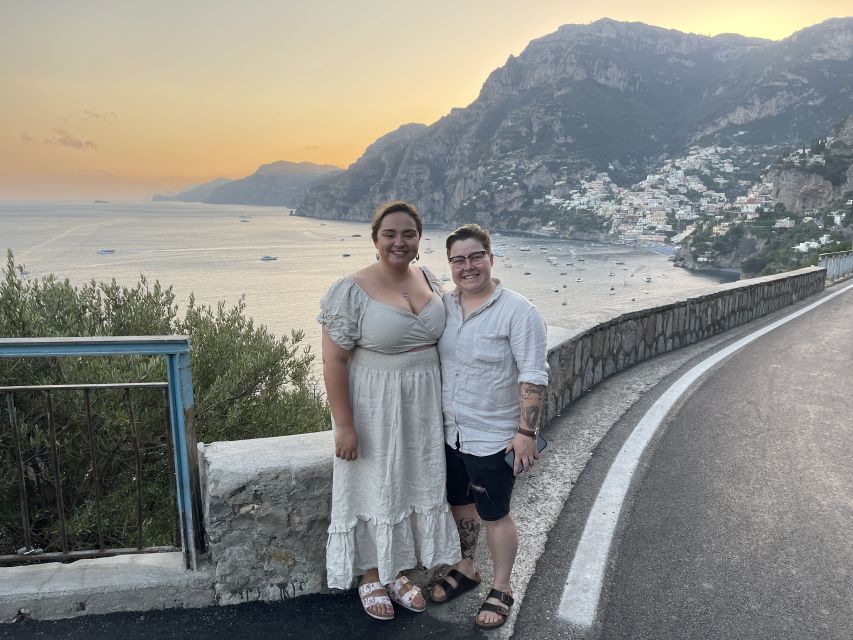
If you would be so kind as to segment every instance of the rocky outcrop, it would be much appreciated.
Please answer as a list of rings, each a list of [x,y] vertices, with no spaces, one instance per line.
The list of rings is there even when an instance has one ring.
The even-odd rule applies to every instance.
[[[501,229],[501,221],[532,213],[533,203],[554,194],[555,182],[572,184],[592,170],[606,171],[618,182],[627,183],[645,175],[663,155],[677,155],[692,143],[729,142],[734,135],[743,144],[781,144],[797,139],[822,136],[834,123],[853,110],[853,64],[853,17],[826,21],[779,42],[728,35],[712,38],[605,19],[589,25],[569,25],[530,43],[524,51],[488,76],[477,99],[465,109],[456,109],[427,128],[399,135],[362,157],[343,174],[314,185],[297,211],[300,215],[365,220],[380,202],[400,197],[416,203],[428,222],[481,221]]]
[[[767,173],[764,179],[773,184],[772,194],[775,201],[784,205],[786,210],[797,215],[802,215],[806,209],[819,210],[842,198],[849,192],[853,192],[853,112],[831,130],[830,142],[820,158],[821,162],[809,164],[808,159],[803,159],[799,165],[791,162],[780,162]]]
[[[773,190],[772,194],[775,201],[782,204],[787,211],[801,216],[806,209],[820,209],[839,197],[843,192],[833,186],[830,181],[816,174],[803,169],[795,168],[777,168],[770,170],[766,176],[766,180],[773,182]]]

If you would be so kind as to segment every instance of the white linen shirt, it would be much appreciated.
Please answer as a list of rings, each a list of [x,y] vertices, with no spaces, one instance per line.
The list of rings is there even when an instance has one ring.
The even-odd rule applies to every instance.
[[[541,315],[533,304],[520,294],[505,288],[497,279],[497,287],[485,303],[465,319],[457,289],[443,295],[447,319],[445,329],[438,343],[442,377],[442,405],[446,443],[464,453],[479,456],[491,455],[504,449],[516,433],[520,424],[520,405],[519,384],[523,382],[539,385],[548,385],[546,326]]]

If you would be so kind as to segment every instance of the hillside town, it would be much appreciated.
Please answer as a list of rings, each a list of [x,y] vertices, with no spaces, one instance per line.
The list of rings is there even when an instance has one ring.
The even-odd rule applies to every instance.
[[[829,229],[841,225],[853,206],[853,200],[829,211],[807,208],[800,212],[790,212],[773,198],[774,184],[766,176],[780,150],[771,148],[758,155],[754,148],[735,145],[729,147],[711,146],[706,147],[692,146],[685,156],[665,161],[659,170],[627,188],[619,187],[605,171],[580,182],[578,188],[568,189],[564,180],[556,182],[551,193],[535,203],[557,208],[567,214],[580,211],[593,212],[602,222],[603,229],[621,241],[650,245],[683,245],[695,232],[704,231],[714,238],[721,238],[740,225],[754,226],[762,217],[761,224],[776,229],[790,229],[799,224],[813,223],[822,233],[789,247],[792,252],[807,253],[835,243]],[[783,155],[781,164],[808,167],[825,164],[822,152],[806,148]],[[706,251],[694,256],[696,263],[714,263],[713,251]],[[558,221],[552,221],[541,230],[547,233],[558,233]],[[833,138],[828,137],[818,145],[819,149],[832,148]]]

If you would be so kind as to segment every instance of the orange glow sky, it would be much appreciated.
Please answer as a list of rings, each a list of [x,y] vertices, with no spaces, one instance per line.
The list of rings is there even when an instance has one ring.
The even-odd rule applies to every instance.
[[[251,174],[259,164],[278,160],[309,161],[347,166],[376,138],[407,122],[432,123],[453,108],[471,104],[488,74],[535,39],[569,23],[587,23],[605,16],[709,35],[731,32],[777,40],[831,17],[850,15],[850,0],[720,0],[699,5],[682,0],[639,3],[633,0],[604,0],[583,3],[565,0],[245,0],[148,0],[141,2],[40,0],[0,3],[0,199],[35,198],[113,198],[146,199],[156,192],[171,192],[221,176],[235,178]]]

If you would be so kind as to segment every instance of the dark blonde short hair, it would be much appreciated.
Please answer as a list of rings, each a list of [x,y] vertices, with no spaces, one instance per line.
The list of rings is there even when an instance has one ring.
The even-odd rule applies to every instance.
[[[383,204],[373,213],[371,228],[371,234],[374,241],[378,240],[378,231],[385,216],[392,213],[401,212],[408,214],[414,221],[416,225],[418,236],[422,236],[422,220],[415,206],[403,201],[398,200]]]
[[[483,228],[477,224],[471,223],[459,227],[450,234],[446,240],[446,248],[448,259],[450,256],[450,248],[456,242],[472,238],[481,242],[487,253],[491,253],[491,239],[489,231]]]

